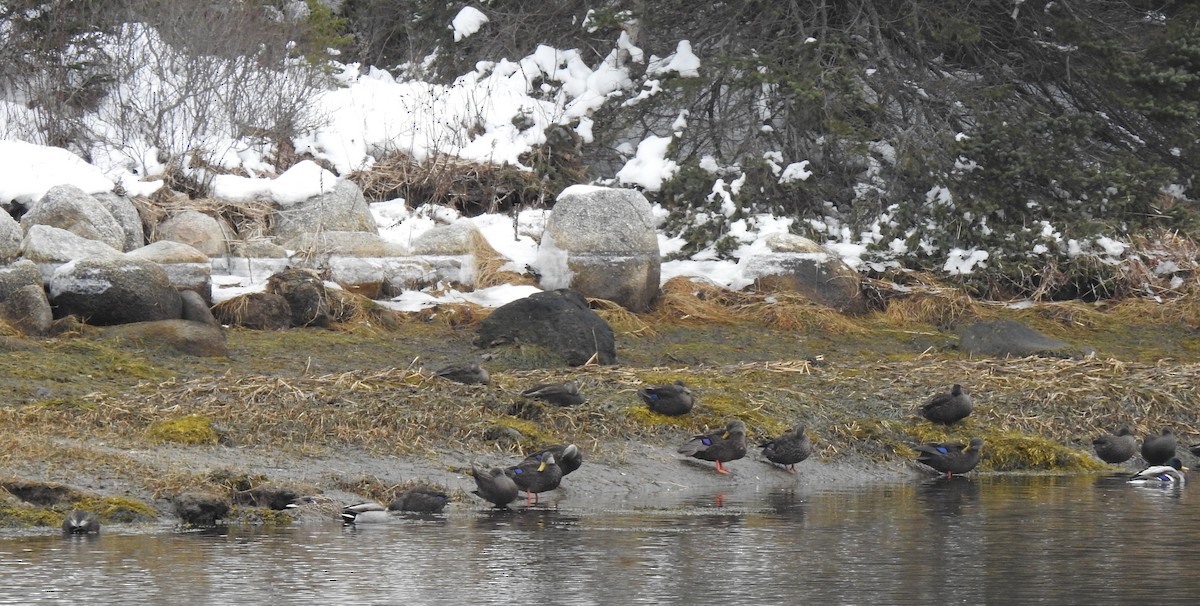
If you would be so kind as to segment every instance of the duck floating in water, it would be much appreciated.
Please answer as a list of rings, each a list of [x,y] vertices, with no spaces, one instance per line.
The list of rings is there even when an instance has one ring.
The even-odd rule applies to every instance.
[[[484,471],[472,467],[472,475],[476,484],[476,490],[471,492],[484,500],[492,503],[497,507],[505,508],[511,502],[516,499],[519,489],[516,483],[506,474],[504,469],[497,467]]]
[[[490,384],[490,374],[477,363],[468,363],[445,366],[439,369],[434,372],[435,375],[455,382],[467,384]]]
[[[1137,442],[1135,437],[1128,427],[1123,427],[1115,433],[1104,434],[1097,437],[1092,441],[1095,453],[1103,461],[1110,464],[1118,464],[1126,461],[1133,457],[1137,450]]]
[[[546,447],[530,454],[521,463],[521,465],[540,462],[548,455],[553,455],[554,459],[561,470],[564,477],[579,468],[584,460],[581,450],[574,444],[558,444]]]
[[[695,401],[692,393],[680,379],[671,384],[642,387],[637,394],[653,412],[669,416],[677,416],[686,414],[692,410]]]
[[[539,461],[528,461],[505,469],[505,473],[514,481],[520,490],[525,492],[527,497],[527,505],[538,502],[539,494],[556,489],[562,481],[563,469],[557,464],[553,454],[547,454]]]
[[[100,531],[100,523],[95,513],[87,510],[74,509],[67,514],[62,524],[62,532],[69,534],[82,534],[95,533]]]
[[[947,425],[951,425],[965,418],[971,414],[973,407],[972,399],[964,390],[960,384],[954,384],[949,392],[938,394],[929,399],[919,410],[919,415],[932,422]]]
[[[984,441],[980,438],[972,438],[968,446],[958,442],[929,443],[914,447],[918,454],[917,461],[941,473],[945,473],[947,477],[968,473],[976,467],[980,461],[982,448]]]
[[[798,425],[793,430],[762,444],[762,453],[770,462],[783,466],[790,473],[796,473],[795,464],[804,461],[811,455],[813,446],[811,441],[807,434],[805,425]]]
[[[1142,484],[1172,484],[1181,485],[1185,484],[1185,473],[1187,469],[1178,457],[1173,457],[1162,465],[1152,465],[1136,473],[1129,479],[1129,483]]]
[[[444,492],[431,486],[419,485],[410,488],[398,494],[388,506],[388,510],[422,513],[440,513],[445,509],[450,497]]]
[[[576,381],[573,380],[557,384],[540,384],[522,391],[520,395],[542,401],[559,406],[569,407],[581,404],[585,400]]]
[[[1149,466],[1157,466],[1166,465],[1170,459],[1176,456],[1176,450],[1177,446],[1176,439],[1171,429],[1165,427],[1160,435],[1149,435],[1144,438],[1141,449],[1142,456]]]
[[[738,419],[728,423],[726,429],[695,436],[678,449],[678,453],[702,460],[715,462],[715,469],[718,473],[725,474],[730,473],[724,468],[723,463],[743,458],[747,451],[747,447],[744,423]]]
[[[345,524],[351,525],[379,523],[389,521],[391,518],[386,507],[380,503],[371,501],[373,502],[362,502],[345,507],[342,511],[341,516]]]

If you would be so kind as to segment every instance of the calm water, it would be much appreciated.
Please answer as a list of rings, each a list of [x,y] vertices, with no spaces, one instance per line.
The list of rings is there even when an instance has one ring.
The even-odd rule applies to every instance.
[[[601,510],[564,501],[559,508],[508,512],[461,509],[435,518],[397,518],[394,522],[355,529],[332,524],[180,533],[164,529],[109,528],[92,538],[0,534],[0,604],[66,603],[251,604],[265,603],[354,604],[693,604],[698,603],[787,604],[1159,604],[1200,602],[1200,516],[1200,481],[1180,490],[1130,486],[1117,477],[989,477],[929,480],[843,491],[807,488],[736,497],[712,493],[692,495],[677,503],[629,503]]]

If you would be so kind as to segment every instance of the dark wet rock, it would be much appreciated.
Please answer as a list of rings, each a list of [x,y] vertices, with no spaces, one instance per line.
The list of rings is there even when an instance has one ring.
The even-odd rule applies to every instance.
[[[225,520],[229,514],[231,506],[229,500],[223,496],[212,492],[196,490],[182,493],[173,499],[174,511],[184,524],[197,527],[208,527],[215,526],[218,520]]]
[[[243,506],[263,507],[275,510],[284,510],[302,496],[300,492],[293,487],[270,483],[243,490],[233,492],[233,500],[235,504]]]
[[[975,355],[984,355],[1000,357],[1020,357],[1037,356],[1062,358],[1089,354],[1092,350],[1088,348],[1080,350],[1068,343],[1052,338],[1013,320],[980,321],[968,327],[960,334],[960,346],[963,351]]]
[[[632,189],[589,187],[566,189],[558,198],[540,241],[537,262],[544,289],[570,288],[590,297],[610,300],[634,312],[645,312],[659,293],[661,261],[655,223],[649,203],[641,193]]]
[[[59,483],[20,479],[7,479],[0,482],[0,488],[15,496],[25,502],[40,506],[53,506],[71,503],[82,499],[85,495],[81,492],[71,487]]]
[[[581,294],[572,290],[561,289],[538,293],[509,303],[496,309],[480,324],[475,345],[482,347],[493,347],[506,344],[523,343],[539,345],[560,356],[569,366],[583,365],[595,357],[600,364],[610,365],[616,363],[615,337],[612,329],[605,320],[588,307],[587,302]]]
[[[291,315],[291,325],[298,327],[308,326],[327,327],[332,321],[332,317],[325,286],[321,277],[315,272],[311,270],[293,268],[273,275],[268,279],[267,291],[281,296],[287,301]]]
[[[109,327],[103,333],[105,337],[125,340],[146,348],[166,347],[180,353],[200,357],[228,357],[228,349],[224,332],[219,326],[184,320],[162,320],[163,321],[133,323]]]
[[[259,330],[278,330],[290,327],[292,318],[290,305],[285,297],[276,293],[259,292],[249,293],[232,298],[214,307],[212,312],[222,325],[239,326]]]
[[[55,271],[49,285],[50,299],[60,315],[76,315],[88,323],[96,325],[111,325],[149,321],[179,319],[182,312],[180,295],[161,266],[149,261],[124,257],[114,258],[89,257],[63,265]]]
[[[184,290],[180,292],[182,307],[182,319],[185,320],[205,324],[216,327],[222,326],[215,318],[208,305],[198,292],[190,290]]]

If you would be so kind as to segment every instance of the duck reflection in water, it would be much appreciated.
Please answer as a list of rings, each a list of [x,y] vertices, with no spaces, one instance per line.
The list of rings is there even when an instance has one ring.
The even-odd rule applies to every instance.
[[[946,477],[940,476],[932,480],[920,484],[918,497],[924,504],[926,511],[935,516],[946,517],[960,516],[965,508],[969,510],[977,504],[979,496],[979,488],[976,482],[970,478],[959,476]]]

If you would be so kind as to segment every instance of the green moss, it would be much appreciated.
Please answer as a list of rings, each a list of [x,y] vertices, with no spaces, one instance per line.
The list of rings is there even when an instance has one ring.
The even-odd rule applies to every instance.
[[[158,511],[152,506],[142,501],[131,498],[115,496],[106,496],[104,497],[86,497],[73,504],[73,508],[84,509],[94,512],[104,523],[133,523],[151,521],[158,517]]]
[[[0,527],[23,527],[36,526],[53,527],[61,525],[63,518],[62,514],[49,509],[23,504],[11,505],[0,506]]]
[[[556,438],[545,431],[535,423],[524,419],[510,416],[502,416],[495,419],[494,423],[499,426],[513,429],[520,433],[523,437],[521,443],[522,447],[530,448],[554,442]]]
[[[153,423],[148,430],[148,437],[157,442],[171,442],[188,445],[217,444],[219,437],[210,418],[202,415],[189,415],[182,417]]]

